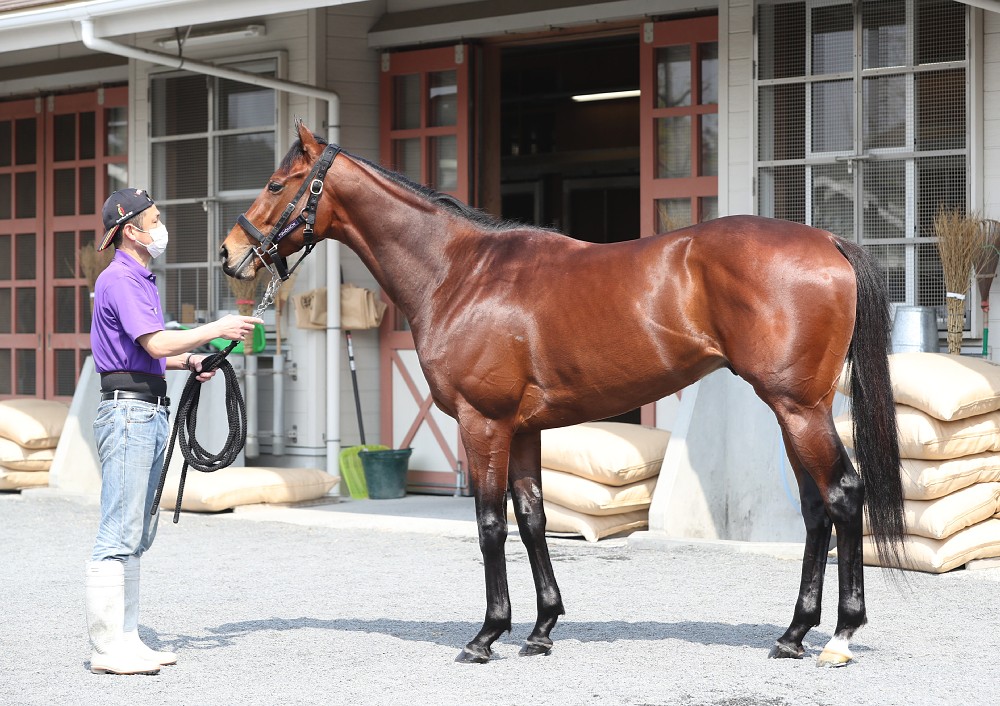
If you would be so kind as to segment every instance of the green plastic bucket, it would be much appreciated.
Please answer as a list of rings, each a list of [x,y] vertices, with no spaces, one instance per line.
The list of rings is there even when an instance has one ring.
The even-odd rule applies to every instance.
[[[366,445],[352,446],[341,450],[339,459],[341,474],[351,497],[355,499],[368,499],[368,493],[363,468],[358,455],[361,451],[384,450],[390,450],[387,445]]]
[[[406,478],[408,467],[408,462],[412,452],[411,448],[369,451],[361,450],[358,455],[361,460],[369,499],[384,499],[403,498],[406,493]]]

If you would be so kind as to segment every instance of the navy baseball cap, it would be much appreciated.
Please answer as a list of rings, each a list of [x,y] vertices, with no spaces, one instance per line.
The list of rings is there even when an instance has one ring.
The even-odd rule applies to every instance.
[[[98,245],[97,250],[103,250],[110,245],[119,227],[134,216],[155,204],[145,190],[130,188],[117,190],[105,201],[102,212],[103,222],[106,232],[103,238]]]

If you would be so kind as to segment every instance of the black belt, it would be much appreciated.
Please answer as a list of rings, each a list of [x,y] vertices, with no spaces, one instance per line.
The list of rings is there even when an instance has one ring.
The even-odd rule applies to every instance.
[[[101,395],[101,401],[118,400],[136,400],[162,406],[169,407],[170,401],[168,397],[162,397],[144,393],[115,390],[116,391],[104,392]]]

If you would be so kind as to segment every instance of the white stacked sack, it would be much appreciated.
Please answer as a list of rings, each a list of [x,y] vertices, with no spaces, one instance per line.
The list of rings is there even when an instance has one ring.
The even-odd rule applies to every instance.
[[[68,406],[61,402],[32,399],[13,399],[0,402],[0,490],[17,490],[25,488],[48,486],[49,472],[56,447],[68,414]]]
[[[200,472],[192,469],[188,470],[181,505],[182,511],[205,512],[221,512],[240,506],[266,503],[294,505],[323,498],[340,479],[319,469],[266,467],[238,467],[232,466],[212,472]],[[161,499],[161,507],[172,512],[176,506],[180,474],[179,470],[172,470],[168,473]]]
[[[942,354],[913,352],[890,355],[890,369],[898,422],[906,521],[906,568],[937,573],[948,571],[976,559],[1000,556],[1000,414],[1000,366],[981,359]],[[837,418],[837,431],[847,447],[854,447],[849,417]],[[872,539],[864,537],[864,557],[866,564],[879,564]]]
[[[644,426],[612,422],[595,422],[543,431],[541,437],[542,485],[547,533],[582,536],[591,541],[648,526],[648,510],[670,434],[666,431]],[[508,519],[515,521],[513,506],[508,503]]]

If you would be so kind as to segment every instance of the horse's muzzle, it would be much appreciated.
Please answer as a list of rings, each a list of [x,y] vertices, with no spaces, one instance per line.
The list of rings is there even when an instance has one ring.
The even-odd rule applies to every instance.
[[[219,253],[223,272],[228,276],[237,279],[249,279],[242,273],[249,258],[245,257],[234,266],[230,264],[230,252],[224,243],[220,248]]]

